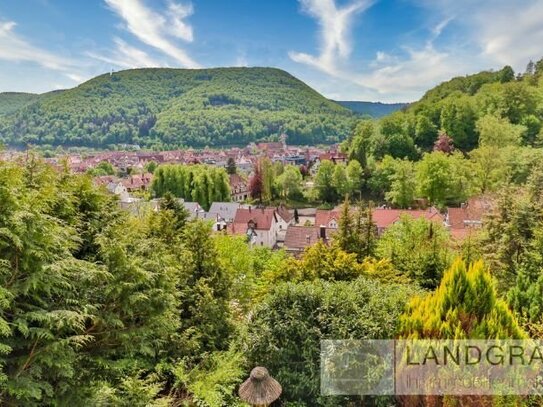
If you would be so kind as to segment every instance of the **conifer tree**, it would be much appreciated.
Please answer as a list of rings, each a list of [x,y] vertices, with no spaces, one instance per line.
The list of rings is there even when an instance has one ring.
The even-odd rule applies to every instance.
[[[230,175],[236,174],[237,172],[236,162],[235,162],[234,158],[230,157],[229,157],[227,161],[226,168],[227,173]]]
[[[192,222],[187,225],[183,231],[184,249],[184,268],[181,273],[178,285],[180,304],[179,316],[180,320],[180,334],[179,355],[196,362],[203,353],[227,349],[228,341],[232,331],[231,318],[228,304],[230,281],[219,261],[217,251],[211,236],[211,230],[205,222]]]
[[[401,320],[399,332],[402,338],[417,339],[524,339],[526,335],[519,325],[514,315],[509,309],[505,301],[499,298],[492,277],[481,260],[468,266],[458,258],[445,273],[437,290],[433,293],[413,299]]]

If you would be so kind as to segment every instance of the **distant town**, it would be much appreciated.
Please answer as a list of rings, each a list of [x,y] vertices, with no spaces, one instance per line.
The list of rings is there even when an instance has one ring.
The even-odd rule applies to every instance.
[[[306,168],[309,176],[304,184],[312,186],[311,176],[315,176],[322,161],[345,165],[349,160],[338,144],[324,147],[287,145],[285,135],[280,142],[252,143],[243,148],[159,151],[107,151],[91,153],[67,153],[44,159],[58,169],[65,168],[74,173],[91,173],[106,162],[116,169],[116,175],[96,175],[92,178],[97,186],[102,186],[118,197],[120,207],[134,214],[142,216],[150,211],[159,211],[159,200],[151,189],[154,174],[148,170],[166,164],[189,165],[202,164],[224,169],[233,161],[237,173],[229,174],[230,202],[212,202],[208,211],[198,203],[183,199],[179,199],[192,218],[210,221],[215,232],[246,236],[249,244],[273,249],[284,248],[288,254],[298,255],[318,241],[327,243],[331,241],[339,226],[341,205],[324,209],[318,206],[289,207],[287,201],[274,206],[267,206],[250,198],[249,182],[260,159],[267,158],[272,162]],[[404,216],[416,219],[422,218],[445,226],[450,232],[452,239],[459,242],[481,228],[484,216],[490,213],[493,206],[492,200],[487,197],[473,197],[459,207],[449,207],[441,211],[424,203],[423,208],[394,209],[384,204],[374,207],[372,215],[378,236]],[[28,153],[11,151],[0,152],[0,160],[22,160]]]

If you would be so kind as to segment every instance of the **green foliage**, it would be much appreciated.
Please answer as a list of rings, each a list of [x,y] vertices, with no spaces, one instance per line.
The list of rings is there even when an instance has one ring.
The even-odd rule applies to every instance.
[[[182,146],[204,147],[208,145],[244,145],[250,142],[264,139],[286,132],[292,144],[307,144],[339,142],[347,137],[353,124],[353,113],[322,96],[305,84],[284,71],[270,68],[226,68],[194,70],[153,68],[130,70],[99,76],[73,89],[43,95],[28,105],[23,105],[0,122],[2,140],[7,144],[22,144],[106,147],[114,145],[131,144],[155,148],[176,148]]]
[[[3,93],[0,93],[0,116],[9,114],[15,112],[25,106],[36,100],[39,96],[34,94],[24,93],[7,92]]]
[[[379,257],[390,260],[395,269],[409,278],[419,283],[424,288],[434,288],[438,285],[444,270],[448,267],[451,257],[451,252],[449,248],[449,235],[447,230],[440,224],[421,218],[415,220],[406,215],[385,231],[382,237],[378,240],[376,252]]]
[[[150,162],[146,163],[144,168],[146,172],[153,174],[158,166],[158,164],[154,161],[148,161]]]
[[[526,335],[518,324],[513,314],[508,308],[506,303],[498,297],[492,278],[482,262],[477,262],[468,266],[458,258],[445,274],[439,287],[435,292],[412,300],[407,311],[401,318],[400,333],[402,337],[412,339],[426,338],[437,339],[524,339]]]
[[[302,406],[330,406],[347,405],[348,401],[361,403],[360,397],[345,398],[320,396],[319,370],[320,362],[320,339],[369,339],[390,338],[395,335],[398,319],[407,301],[416,291],[406,286],[390,284],[382,284],[374,280],[360,278],[350,282],[327,282],[317,281],[294,284],[284,284],[277,287],[272,292],[256,310],[249,328],[248,356],[250,364],[266,366],[270,372],[281,384],[283,388],[282,401]]]
[[[355,196],[362,189],[364,181],[364,176],[363,169],[360,163],[357,160],[353,159],[349,161],[349,162],[346,168],[347,189],[347,193],[351,196]]]
[[[185,200],[198,202],[207,211],[213,202],[221,202],[230,201],[230,189],[228,175],[224,169],[205,165],[160,165],[155,172],[151,188],[157,197],[161,197],[168,193]]]
[[[425,154],[420,162],[416,163],[416,175],[419,195],[427,199],[433,204],[437,206],[442,207],[448,204],[458,204],[465,201],[470,194],[469,170],[467,165],[467,161],[458,153],[447,155],[441,152],[434,152]]]
[[[389,180],[391,182],[390,189],[385,196],[386,200],[396,206],[402,208],[407,208],[411,206],[415,198],[417,183],[416,185],[415,168],[413,162],[406,160],[397,160],[394,173],[390,175]]]
[[[171,258],[161,242],[148,237],[146,225],[128,218],[118,210],[114,199],[93,187],[90,179],[56,172],[31,157],[23,167],[11,164],[0,163],[0,257],[2,297],[0,318],[2,355],[0,359],[4,381],[0,386],[2,403],[33,406],[56,404],[81,405],[94,391],[97,382],[105,380],[116,387],[124,376],[151,365],[154,358],[163,348],[163,339],[173,334],[178,327],[175,311],[177,306],[175,270]]]
[[[231,157],[229,157],[227,161],[226,170],[229,175],[232,175],[237,173],[237,169],[235,159]]]
[[[479,144],[483,147],[487,147],[491,146],[498,147],[504,147],[510,145],[520,145],[523,135],[527,130],[525,126],[511,124],[507,119],[496,117],[492,115],[486,115],[478,120],[476,126],[480,136]]]
[[[361,165],[364,169],[367,165],[367,161],[369,150],[370,144],[375,132],[373,121],[365,120],[359,122],[354,129],[353,138],[349,148],[349,156],[350,160],[357,160]]]
[[[90,175],[95,176],[115,175],[115,171],[114,167],[110,163],[106,161],[102,161],[95,167],[88,171]]]
[[[318,199],[323,202],[335,202],[338,197],[338,193],[336,188],[334,184],[334,174],[335,166],[331,161],[327,160],[323,160],[320,164],[315,177],[315,187]]]
[[[470,98],[465,97],[451,99],[445,103],[441,111],[441,115],[440,120],[442,129],[453,139],[454,146],[462,150],[469,150],[477,146],[478,139],[475,129],[475,124],[476,116],[471,104]]]
[[[246,405],[233,395],[236,389],[243,380],[245,373],[244,365],[246,360],[241,352],[229,351],[224,352],[214,352],[209,358],[199,365],[191,369],[186,368],[182,363],[177,366],[174,371],[175,377],[177,382],[175,387],[186,389],[190,395],[192,402],[199,407],[241,407]]]
[[[287,165],[284,169],[283,173],[276,178],[274,182],[277,190],[278,190],[281,197],[294,200],[299,199],[302,195],[301,185],[302,183],[302,175],[298,167],[291,165]]]
[[[268,285],[264,275],[274,275],[276,271],[284,267],[285,253],[281,251],[273,251],[267,248],[261,247],[257,247],[251,248],[244,237],[235,237],[224,235],[216,235],[214,240],[220,263],[227,277],[231,282],[230,297],[243,312],[248,312],[254,304],[259,298],[261,292],[267,291]]]
[[[194,222],[187,225],[183,231],[185,255],[183,261],[184,267],[179,279],[178,288],[180,302],[179,307],[180,333],[178,353],[191,362],[198,362],[202,354],[209,352],[227,350],[229,338],[232,332],[231,315],[228,304],[231,282],[220,262],[217,255],[217,250],[211,236],[211,231],[208,224],[201,222]]]
[[[360,262],[374,254],[376,238],[376,226],[373,221],[371,203],[364,207],[361,202],[354,212],[346,198],[342,208],[337,232],[334,238],[334,243],[338,245],[344,251],[350,253],[354,253]]]

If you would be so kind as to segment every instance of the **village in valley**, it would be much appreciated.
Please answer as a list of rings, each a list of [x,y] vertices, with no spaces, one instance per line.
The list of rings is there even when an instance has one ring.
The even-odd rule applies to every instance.
[[[319,241],[329,244],[333,239],[340,222],[342,203],[310,205],[297,202],[292,207],[286,199],[273,205],[264,203],[251,194],[250,181],[260,160],[264,158],[283,166],[288,165],[299,167],[306,175],[299,188],[311,188],[320,164],[325,160],[337,165],[345,165],[348,161],[348,155],[340,151],[340,145],[322,147],[290,146],[286,144],[287,136],[283,135],[280,142],[269,142],[253,143],[244,148],[161,151],[107,151],[83,154],[62,154],[45,160],[59,168],[66,166],[72,173],[88,173],[92,175],[94,184],[117,196],[120,207],[136,215],[142,216],[151,211],[159,211],[160,200],[153,191],[153,170],[162,165],[180,165],[187,166],[200,164],[220,168],[233,167],[228,176],[231,199],[219,202],[211,202],[207,211],[199,202],[178,198],[193,220],[200,219],[208,222],[215,233],[245,236],[249,245],[274,249],[284,249],[287,253],[298,256],[307,248]],[[419,207],[401,209],[392,207],[386,203],[375,204],[371,215],[377,237],[403,217],[422,219],[442,225],[449,231],[452,241],[459,243],[482,227],[484,217],[492,210],[492,199],[479,196],[470,198],[459,206],[439,209],[423,201],[414,202]],[[17,160],[25,157],[25,152],[2,152],[3,159]],[[103,175],[95,169],[105,165],[114,169],[115,175]]]

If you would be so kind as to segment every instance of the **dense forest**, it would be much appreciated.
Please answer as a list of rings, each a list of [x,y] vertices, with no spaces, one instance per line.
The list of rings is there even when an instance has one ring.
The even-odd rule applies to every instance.
[[[428,91],[421,100],[410,105],[402,111],[396,112],[381,119],[375,128],[361,127],[359,132],[358,147],[373,151],[374,156],[379,159],[387,155],[397,158],[419,158],[423,152],[432,150],[440,135],[451,138],[452,147],[465,153],[481,145],[496,144],[532,146],[540,146],[543,136],[541,132],[543,117],[543,83],[540,79],[543,75],[543,60],[536,63],[530,62],[527,67],[526,72],[516,75],[510,66],[495,72],[483,72],[468,76],[455,78]]]
[[[6,92],[4,93],[0,93],[0,116],[8,114],[13,113],[25,106],[38,99],[39,95],[27,93]]]
[[[46,145],[81,146],[103,148],[116,145],[133,144],[156,149],[186,146],[201,147],[208,146],[245,145],[253,141],[275,138],[285,131],[291,144],[333,143],[345,139],[351,131],[354,120],[352,112],[325,98],[305,84],[284,71],[270,68],[218,68],[198,70],[170,69],[140,69],[117,72],[97,77],[73,89],[41,95],[34,103],[28,104],[0,119],[0,141],[9,145]],[[12,103],[9,109],[14,109],[17,105]]]

